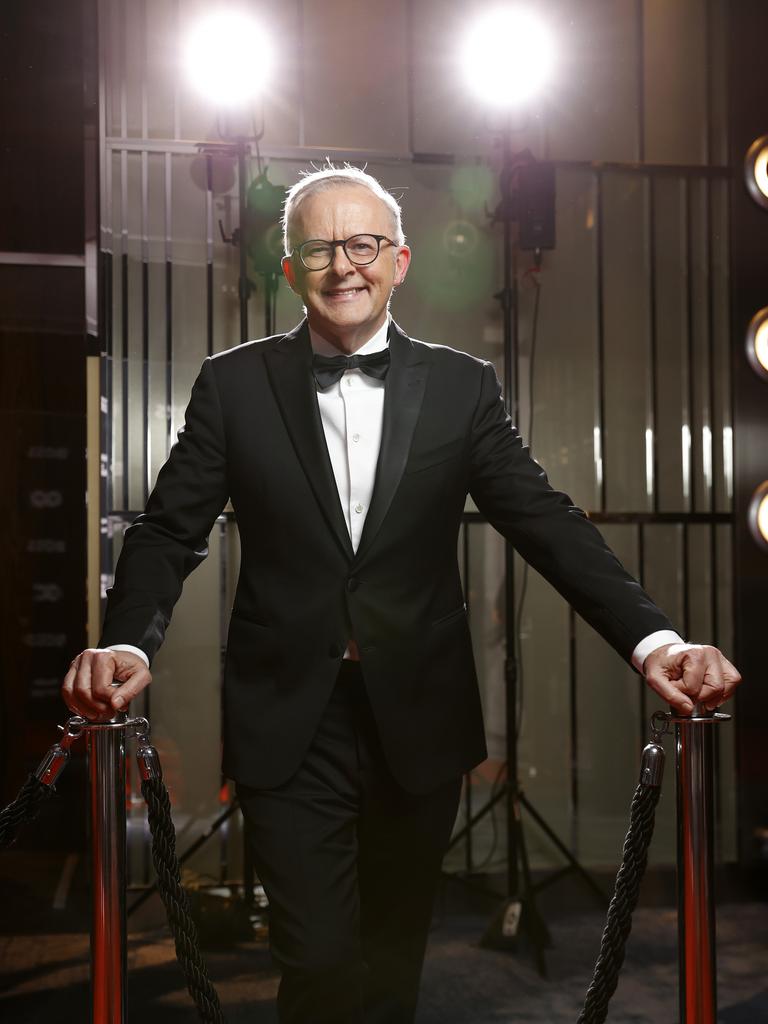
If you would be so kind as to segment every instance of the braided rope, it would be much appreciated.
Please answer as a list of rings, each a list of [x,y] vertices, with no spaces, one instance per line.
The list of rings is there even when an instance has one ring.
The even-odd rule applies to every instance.
[[[29,774],[16,799],[0,812],[0,848],[10,847],[16,839],[21,826],[35,818],[41,806],[49,799],[53,792],[53,788],[39,781],[35,774]]]
[[[188,990],[198,1009],[200,1019],[208,1024],[226,1024],[216,991],[210,979],[199,949],[197,931],[191,917],[188,897],[181,884],[179,864],[175,853],[176,837],[171,815],[169,795],[161,778],[143,780],[141,788],[148,807],[148,819],[152,837],[152,856],[158,879],[158,886],[174,939],[177,957],[185,973]]]
[[[660,787],[641,785],[636,788],[631,805],[629,829],[624,843],[622,863],[617,875],[615,891],[610,904],[592,981],[588,989],[583,1009],[578,1017],[577,1024],[603,1024],[607,1016],[608,1004],[617,986],[619,973],[624,960],[626,943],[632,927],[632,914],[636,905],[655,823],[655,811],[660,795]]]

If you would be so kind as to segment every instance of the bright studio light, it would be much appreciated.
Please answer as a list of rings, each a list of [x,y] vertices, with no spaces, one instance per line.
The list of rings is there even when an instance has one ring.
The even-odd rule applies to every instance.
[[[461,50],[461,62],[466,80],[472,92],[489,105],[504,108],[519,107],[539,93],[551,76],[554,64],[555,51],[551,36],[546,26],[538,17],[524,9],[502,7],[486,12],[470,29]]]
[[[749,528],[755,541],[764,551],[768,552],[768,481],[764,481],[755,491],[750,502],[748,513]]]
[[[753,199],[761,206],[768,208],[768,136],[762,136],[754,141],[748,150],[745,159],[745,178],[748,189]]]
[[[184,64],[188,78],[196,90],[218,106],[231,107],[247,104],[260,94],[268,78],[271,65],[271,53],[267,37],[258,23],[247,14],[234,10],[219,10],[198,21],[187,38],[184,48]]]
[[[753,369],[759,376],[768,382],[768,306],[758,312],[752,319],[747,330],[746,341],[746,352],[748,360]]]

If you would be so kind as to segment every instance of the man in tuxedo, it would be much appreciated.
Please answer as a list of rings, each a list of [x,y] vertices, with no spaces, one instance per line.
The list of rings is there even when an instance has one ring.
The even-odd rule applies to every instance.
[[[722,704],[740,680],[737,671],[715,648],[686,644],[567,496],[552,489],[507,417],[492,364],[451,349],[412,340],[389,318],[389,298],[405,279],[412,253],[404,243],[398,205],[374,178],[356,169],[327,168],[301,179],[287,196],[284,275],[305,304],[307,319],[290,333],[250,343],[206,360],[192,392],[184,426],[143,513],[127,532],[109,598],[101,645],[76,657],[62,687],[69,708],[93,719],[121,709],[150,682],[149,664],[161,643],[185,577],[205,556],[208,532],[230,498],[241,534],[242,564],[230,625],[224,684],[225,772],[235,779],[259,875],[270,901],[272,951],[283,975],[277,1002],[281,1021],[293,1024],[404,1024],[413,1020],[436,879],[456,814],[462,775],[485,757],[482,716],[456,556],[458,528],[468,492],[488,519],[646,679],[650,686],[681,713]]]

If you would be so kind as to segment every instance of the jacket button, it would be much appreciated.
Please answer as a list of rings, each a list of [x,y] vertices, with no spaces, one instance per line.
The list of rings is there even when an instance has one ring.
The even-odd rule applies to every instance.
[[[354,592],[358,588],[359,584],[359,580],[355,577],[351,577],[347,580],[346,587],[348,592]]]

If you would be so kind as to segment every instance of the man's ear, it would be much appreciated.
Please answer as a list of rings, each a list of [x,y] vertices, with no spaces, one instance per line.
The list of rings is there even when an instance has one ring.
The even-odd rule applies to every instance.
[[[393,284],[396,287],[400,285],[405,278],[411,259],[411,251],[409,247],[404,245],[400,247],[395,259],[395,274]]]
[[[291,256],[286,255],[282,259],[281,264],[283,273],[289,285],[293,291],[299,294],[296,284],[295,270]]]

